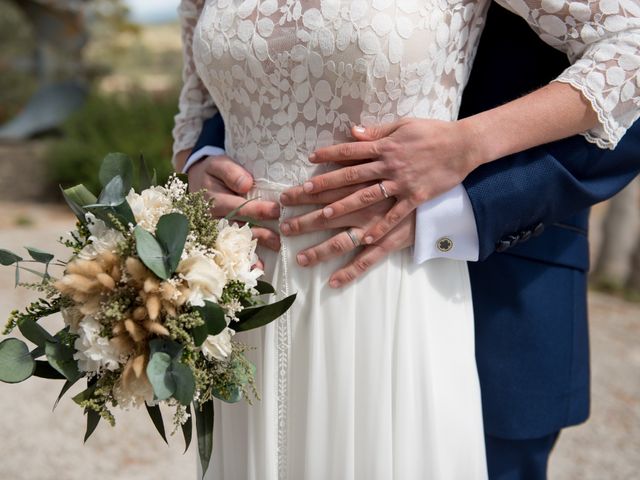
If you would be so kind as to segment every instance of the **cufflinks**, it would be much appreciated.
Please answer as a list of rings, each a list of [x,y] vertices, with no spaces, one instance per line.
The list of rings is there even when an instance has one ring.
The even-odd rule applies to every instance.
[[[445,253],[450,252],[454,247],[454,242],[448,237],[441,237],[441,238],[437,240],[436,245],[437,248],[440,252]]]

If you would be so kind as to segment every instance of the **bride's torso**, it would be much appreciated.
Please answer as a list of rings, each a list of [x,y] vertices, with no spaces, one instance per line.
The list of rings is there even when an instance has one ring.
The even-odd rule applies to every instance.
[[[195,31],[193,49],[197,71],[224,118],[227,152],[257,178],[284,185],[298,184],[313,175],[318,167],[309,164],[307,157],[315,148],[349,141],[351,126],[391,122],[402,117],[414,117],[450,120],[456,117],[462,92],[482,29],[487,0],[207,0]]]

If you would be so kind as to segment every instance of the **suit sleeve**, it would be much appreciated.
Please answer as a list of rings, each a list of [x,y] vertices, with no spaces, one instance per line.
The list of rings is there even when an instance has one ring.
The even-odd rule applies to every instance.
[[[576,136],[516,154],[480,167],[469,175],[464,183],[474,211],[479,241],[479,260],[483,260],[496,251],[501,251],[541,230],[547,225],[562,221],[581,211],[614,195],[628,184],[640,172],[640,122],[636,122],[627,132],[615,150],[604,150],[587,141],[581,136]]]

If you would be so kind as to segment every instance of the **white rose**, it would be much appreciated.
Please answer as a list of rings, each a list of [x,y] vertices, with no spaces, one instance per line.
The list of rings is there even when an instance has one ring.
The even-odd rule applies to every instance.
[[[204,355],[208,360],[214,360],[223,361],[229,357],[233,349],[231,341],[232,337],[236,332],[228,327],[219,334],[214,336],[210,334],[201,347]]]
[[[77,334],[80,336],[75,340],[74,346],[77,351],[72,357],[78,361],[78,366],[80,371],[91,372],[97,372],[104,368],[111,371],[116,371],[119,367],[119,355],[117,351],[110,343],[109,339],[100,335],[103,326],[91,316],[86,316],[79,322]]]
[[[213,259],[202,254],[196,254],[180,261],[177,272],[183,276],[188,284],[190,292],[188,302],[193,306],[204,306],[204,300],[217,302],[222,294],[224,287],[227,283],[227,279],[225,273],[216,263]]]
[[[217,254],[216,259],[218,263],[225,271],[229,279],[241,281],[251,288],[257,286],[257,280],[263,273],[260,269],[251,269],[258,259],[256,252],[257,240],[253,239],[251,228],[247,225],[240,227],[236,224],[231,225],[224,219],[219,222],[219,232],[216,240],[215,249]]]
[[[155,186],[144,190],[139,194],[132,189],[127,196],[126,199],[133,213],[137,224],[149,232],[154,233],[159,219],[164,215],[172,212],[173,206],[167,190],[163,187],[159,186]]]
[[[78,257],[84,260],[93,260],[99,255],[108,252],[115,253],[119,244],[125,241],[124,236],[118,231],[107,226],[105,222],[97,218],[92,213],[87,213],[85,217],[87,221],[87,227],[91,234],[88,239],[90,243],[88,244],[79,252]]]

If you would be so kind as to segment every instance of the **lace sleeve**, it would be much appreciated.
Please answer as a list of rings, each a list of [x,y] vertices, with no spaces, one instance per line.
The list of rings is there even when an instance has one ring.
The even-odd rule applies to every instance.
[[[179,152],[193,147],[196,143],[202,128],[203,121],[213,116],[217,111],[209,93],[197,73],[192,52],[192,47],[195,28],[203,8],[204,0],[182,0],[178,9],[182,27],[182,36],[184,61],[183,70],[183,85],[179,99],[179,112],[176,116],[173,132],[174,143],[173,148],[173,163],[175,167],[175,154]]]
[[[585,133],[586,138],[600,147],[613,149],[627,130],[640,115],[640,5],[637,0],[495,0],[501,5],[525,19],[543,41],[567,54],[572,64],[555,81],[568,83],[580,90],[598,115],[599,125]]]

